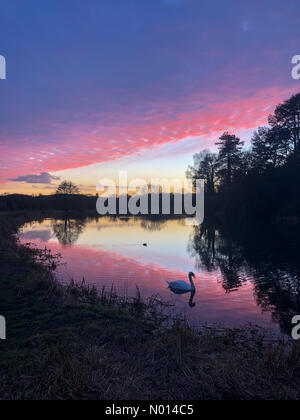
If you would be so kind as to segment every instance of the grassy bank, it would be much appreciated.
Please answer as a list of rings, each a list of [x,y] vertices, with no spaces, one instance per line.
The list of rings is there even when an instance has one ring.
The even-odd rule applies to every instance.
[[[23,220],[20,214],[15,219],[0,217],[0,315],[5,315],[7,322],[7,341],[0,341],[0,399],[299,399],[300,393],[300,342],[291,348],[281,342],[272,346],[265,344],[260,334],[254,330],[224,330],[221,335],[218,329],[196,331],[178,320],[166,322],[160,310],[160,303],[154,299],[145,302],[138,296],[130,302],[118,299],[112,294],[98,296],[95,290],[82,285],[61,286],[53,277],[56,259],[45,251],[31,250],[18,244],[12,233],[16,231]]]

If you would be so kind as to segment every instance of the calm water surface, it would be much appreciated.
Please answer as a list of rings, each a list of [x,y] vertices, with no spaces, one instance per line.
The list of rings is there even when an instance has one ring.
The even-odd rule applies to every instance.
[[[300,309],[299,300],[300,278],[297,273],[269,261],[262,260],[235,243],[228,235],[224,237],[215,229],[193,226],[191,218],[187,224],[185,219],[161,221],[150,221],[143,219],[119,219],[101,218],[96,220],[58,220],[50,219],[25,225],[22,230],[21,241],[40,247],[46,247],[54,253],[61,253],[63,263],[57,270],[57,277],[66,284],[72,279],[80,281],[84,278],[99,289],[105,286],[109,289],[113,284],[120,295],[135,295],[137,285],[144,297],[159,294],[164,300],[173,304],[173,312],[185,314],[194,325],[221,323],[230,326],[240,326],[249,323],[288,333],[291,316]],[[196,275],[196,293],[193,300],[190,294],[182,295],[175,295],[167,288],[167,281],[187,280],[187,275],[192,270]]]

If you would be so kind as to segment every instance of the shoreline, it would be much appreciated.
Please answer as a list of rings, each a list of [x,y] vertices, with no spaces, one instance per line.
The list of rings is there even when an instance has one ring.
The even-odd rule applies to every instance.
[[[179,320],[174,320],[167,325],[156,301],[145,301],[138,295],[131,301],[120,300],[112,294],[99,296],[94,289],[83,284],[63,286],[54,279],[52,272],[56,261],[48,252],[39,252],[20,245],[14,236],[5,237],[5,250],[2,236],[1,251],[0,288],[1,310],[7,321],[7,341],[0,341],[0,399],[108,399],[119,400],[138,399],[191,400],[300,399],[300,342],[290,346],[281,341],[272,345],[263,342],[261,334],[254,329],[227,329],[221,334],[214,328],[199,332]]]

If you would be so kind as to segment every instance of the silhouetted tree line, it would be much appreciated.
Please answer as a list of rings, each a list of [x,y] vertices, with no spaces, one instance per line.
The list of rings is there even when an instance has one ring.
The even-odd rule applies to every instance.
[[[62,211],[68,213],[75,213],[80,214],[86,211],[97,214],[96,207],[98,196],[88,196],[81,194],[55,194],[46,196],[42,195],[38,196],[32,196],[19,194],[5,195],[0,196],[0,211],[39,211],[43,212],[52,211]],[[175,201],[178,202],[178,199],[175,194],[171,193],[168,200],[169,205],[165,206],[162,192],[161,194],[157,194],[157,200],[159,204],[159,210],[158,214],[151,214],[151,204],[153,197],[149,194],[147,198],[148,204],[149,217],[154,219],[170,215],[176,215],[175,208]],[[120,204],[120,200],[117,196],[116,201],[116,215],[119,215]],[[184,197],[180,195],[179,198],[182,202],[182,208],[184,214]],[[190,195],[190,198],[195,205],[195,197]],[[129,203],[131,196],[127,195],[127,203]],[[166,208],[167,212],[163,213],[162,209]],[[139,206],[140,198],[137,201],[137,206]]]
[[[96,211],[96,196],[88,196],[77,194],[72,195],[58,194],[43,196],[45,195],[37,196],[33,196],[17,194],[8,195],[0,196],[0,211],[47,211],[54,210],[61,211],[78,212],[86,210]]]
[[[0,211],[49,211],[53,210],[69,212],[79,212],[85,210],[95,210],[95,203],[98,196],[88,196],[80,194],[80,191],[77,185],[69,181],[63,181],[58,187],[55,194],[51,195],[44,195],[34,196],[19,194],[5,194],[0,197]]]
[[[98,193],[94,196],[88,196],[81,194],[77,185],[69,181],[63,181],[58,187],[55,194],[46,196],[42,195],[36,196],[32,196],[17,194],[0,196],[0,211],[49,211],[53,210],[79,214],[88,211],[92,211],[96,214],[96,205],[98,198]],[[140,211],[138,215],[148,215],[154,219],[158,218],[164,215],[174,215],[183,213],[177,211],[178,203],[181,203],[181,208],[184,213],[185,202],[189,197],[189,201],[195,205],[195,197],[192,193],[182,194],[177,194],[173,192],[167,195],[162,192],[155,194],[142,194],[135,199],[137,208],[141,208],[141,202],[145,197],[148,204],[146,214]],[[120,197],[115,197],[115,209],[110,209],[109,215],[123,215],[123,211],[119,209],[123,207],[121,203],[124,199],[124,194]],[[158,203],[158,213],[153,211],[152,202]],[[129,208],[129,202],[133,196],[128,194],[125,198],[127,201],[127,208]],[[109,202],[104,197],[106,207]]]
[[[274,114],[270,115],[268,119],[269,125],[265,127],[259,127],[255,132],[252,139],[250,148],[246,149],[242,140],[233,134],[225,132],[216,143],[219,153],[211,153],[208,149],[194,156],[194,165],[188,168],[187,176],[195,181],[197,179],[205,179],[206,205],[207,214],[213,214],[218,217],[247,217],[263,219],[290,218],[299,219],[300,215],[300,94],[297,94],[276,107]]]

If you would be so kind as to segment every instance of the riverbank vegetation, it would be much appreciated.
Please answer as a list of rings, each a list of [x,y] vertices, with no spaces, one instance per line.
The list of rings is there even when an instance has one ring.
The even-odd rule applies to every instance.
[[[93,288],[72,283],[67,287],[62,286],[54,277],[53,270],[60,261],[45,250],[36,250],[23,246],[18,242],[16,234],[23,221],[20,216],[14,218],[0,218],[1,239],[0,246],[0,290],[1,314],[5,315],[7,322],[7,341],[0,341],[0,399],[228,399],[299,399],[300,343],[270,342],[264,340],[263,331],[252,327],[238,329],[203,328],[197,331],[189,326],[182,320],[166,318],[163,304],[158,297],[144,301],[139,294],[133,300],[120,299],[111,291],[99,293]]]

